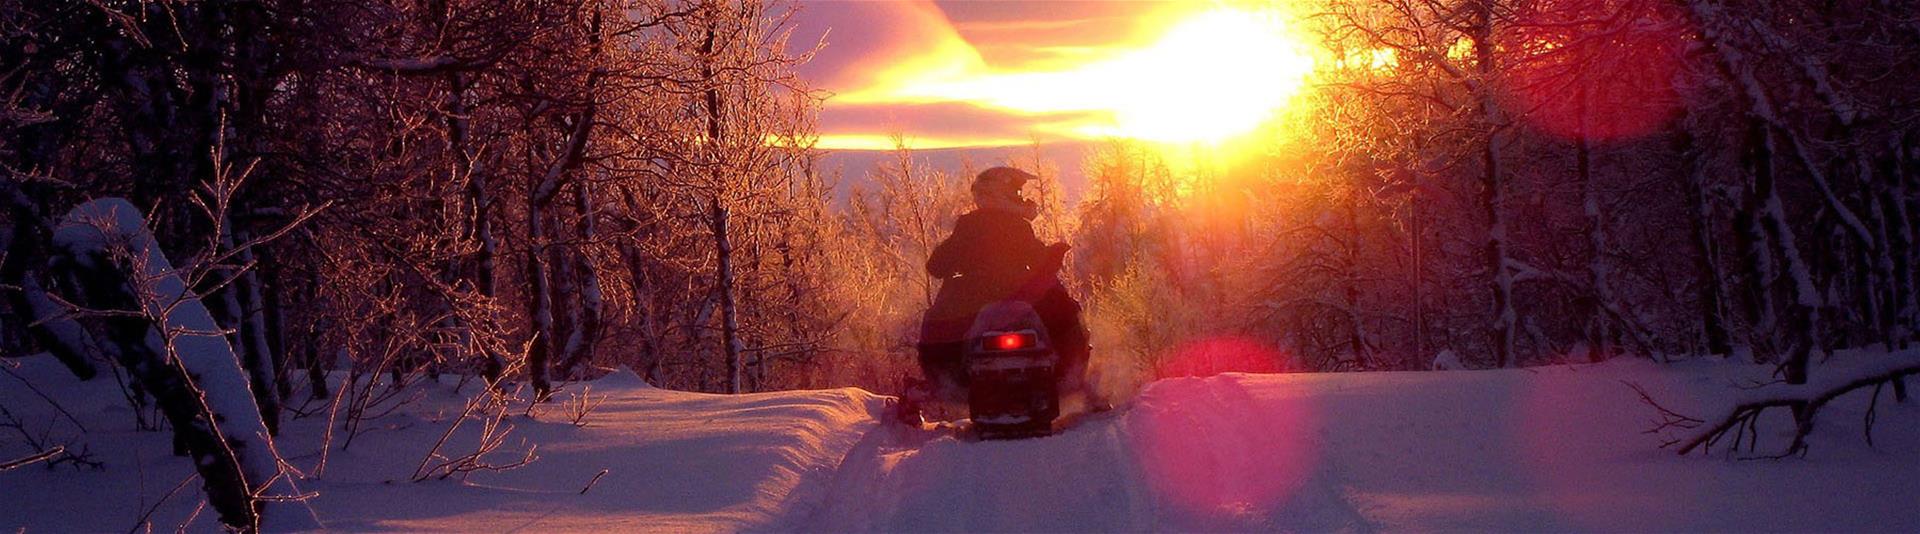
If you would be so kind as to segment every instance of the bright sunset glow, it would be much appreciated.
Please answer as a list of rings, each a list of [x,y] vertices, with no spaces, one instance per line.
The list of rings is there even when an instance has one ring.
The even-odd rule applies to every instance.
[[[1259,14],[1224,10],[1208,12],[1179,25],[1153,47],[1105,66],[1115,70],[1114,99],[1110,103],[1117,119],[1116,135],[1163,141],[1216,141],[1248,132],[1272,116],[1298,92],[1313,62],[1275,13]]]
[[[849,104],[918,104],[957,102],[1034,117],[1030,128],[1037,134],[1078,139],[1093,139],[1114,136],[1161,142],[1216,144],[1251,132],[1280,113],[1300,91],[1313,66],[1311,51],[1290,23],[1289,14],[1279,10],[1212,7],[1207,10],[1166,17],[1171,21],[1162,31],[1144,33],[1137,43],[1119,43],[1079,65],[1027,71],[991,67],[962,42],[944,42],[917,57],[882,68],[873,85],[840,93],[833,101]],[[873,148],[870,139],[827,134],[821,144],[828,148]],[[910,132],[909,139],[921,139],[923,133],[938,138],[940,131]]]

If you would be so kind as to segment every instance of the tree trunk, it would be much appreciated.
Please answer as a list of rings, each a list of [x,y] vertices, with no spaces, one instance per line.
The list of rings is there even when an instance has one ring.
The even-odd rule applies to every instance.
[[[1493,7],[1490,0],[1483,0],[1475,5],[1476,28],[1473,40],[1480,86],[1475,89],[1483,136],[1482,154],[1481,201],[1489,226],[1485,250],[1485,260],[1492,281],[1494,319],[1492,336],[1496,366],[1505,368],[1518,365],[1515,349],[1515,332],[1517,316],[1512,296],[1513,282],[1508,263],[1507,226],[1502,212],[1504,180],[1500,150],[1501,114],[1492,85],[1495,72],[1495,52],[1493,20]]]
[[[258,529],[262,502],[255,497],[278,474],[278,459],[264,423],[248,389],[248,379],[223,336],[211,331],[217,323],[174,272],[131,204],[115,198],[85,203],[68,214],[66,224],[55,237],[75,270],[88,308],[125,312],[99,318],[122,363],[153,397],[175,430],[176,439],[194,458],[194,464],[208,494],[208,502],[228,527]]]
[[[575,269],[580,301],[576,309],[576,315],[561,365],[561,375],[578,379],[577,366],[588,363],[594,358],[594,349],[600,336],[604,311],[604,301],[598,275],[588,254],[576,254],[576,261],[572,264]],[[594,242],[597,238],[594,204],[591,196],[592,190],[590,181],[581,181],[576,184],[575,195],[578,239],[586,246]]]
[[[536,177],[530,185],[527,209],[528,241],[526,275],[528,282],[529,319],[532,323],[535,337],[526,358],[527,372],[534,387],[537,400],[546,400],[551,393],[549,373],[550,360],[558,346],[555,337],[551,275],[544,257],[551,244],[547,229],[551,216],[549,208],[565,180],[581,164],[595,118],[595,108],[589,104],[585,110],[571,117],[571,129],[560,152],[543,176]],[[586,86],[590,92],[597,76],[589,76]]]
[[[1421,186],[1423,176],[1417,168],[1408,175],[1413,182],[1410,192],[1408,210],[1411,256],[1414,338],[1416,361],[1423,362],[1431,362],[1432,355],[1428,354],[1428,339],[1425,297],[1425,263],[1424,244],[1425,222],[1422,208],[1422,197],[1425,193]]]
[[[551,245],[546,224],[551,222],[551,204],[569,177],[577,170],[584,160],[596,117],[597,107],[592,102],[592,96],[604,71],[595,68],[583,81],[584,93],[588,101],[581,110],[561,122],[569,128],[559,151],[543,175],[534,177],[529,186],[527,271],[530,314],[536,337],[527,356],[527,371],[534,386],[537,400],[545,400],[552,394],[549,379],[549,361],[559,346],[555,336],[552,277],[543,257]],[[596,49],[600,28],[600,14],[595,12],[589,22]]]
[[[276,360],[278,355],[272,351],[267,336],[262,293],[259,285],[258,266],[250,249],[238,250],[235,259],[243,266],[250,265],[254,267],[240,274],[238,279],[226,289],[237,298],[239,322],[238,335],[246,349],[243,353],[243,363],[250,379],[251,389],[262,418],[271,434],[277,436],[280,424],[281,400]],[[240,234],[239,241],[247,241],[245,234]]]
[[[1690,236],[1694,251],[1695,282],[1700,288],[1699,306],[1700,322],[1709,354],[1731,355],[1732,347],[1724,314],[1726,309],[1724,302],[1725,282],[1717,266],[1717,249],[1711,229],[1712,213],[1707,197],[1705,170],[1706,165],[1693,145],[1693,136],[1682,120],[1682,126],[1676,128],[1674,152],[1682,158],[1685,180],[1682,186],[1688,203]]]
[[[292,364],[286,349],[283,284],[285,284],[285,274],[269,250],[262,248],[257,254],[261,283],[265,333],[268,344],[268,353],[275,355],[274,384],[279,397],[283,401],[292,395],[291,383],[288,375]]]
[[[1370,368],[1372,364],[1368,337],[1363,316],[1360,312],[1360,259],[1358,251],[1362,233],[1359,224],[1356,204],[1360,203],[1360,197],[1355,191],[1346,202],[1345,216],[1347,225],[1347,237],[1342,244],[1346,274],[1343,281],[1346,310],[1349,326],[1349,342],[1351,351],[1355,359],[1355,365],[1360,369]]]
[[[711,204],[711,218],[717,264],[716,282],[721,314],[722,337],[727,373],[727,393],[742,393],[743,363],[741,359],[742,346],[739,337],[733,290],[732,247],[729,237],[729,213],[716,198]]]
[[[1920,130],[1910,130],[1905,134],[1896,134],[1889,159],[1890,168],[1888,175],[1890,198],[1883,198],[1883,202],[1887,202],[1895,224],[1896,262],[1896,279],[1903,285],[1900,317],[1905,333],[1902,338],[1900,349],[1905,350],[1911,337],[1920,326],[1920,287],[1916,287],[1915,269],[1920,267],[1916,265],[1916,254],[1920,254],[1920,244],[1916,244],[1913,226],[1915,221],[1908,206],[1909,157],[1913,156],[1910,138]],[[1909,397],[1905,376],[1893,380],[1895,399],[1904,403]]]
[[[1776,277],[1773,255],[1764,222],[1764,201],[1772,183],[1771,147],[1767,141],[1766,125],[1757,119],[1750,119],[1742,157],[1742,165],[1749,175],[1746,198],[1735,220],[1737,242],[1745,275],[1743,296],[1745,313],[1750,329],[1756,362],[1777,361],[1777,313],[1770,289]]]
[[[1584,223],[1588,234],[1589,256],[1588,269],[1590,292],[1593,300],[1588,321],[1587,337],[1589,361],[1597,363],[1611,357],[1611,313],[1614,300],[1609,279],[1611,267],[1609,259],[1605,222],[1600,207],[1601,200],[1593,171],[1591,142],[1586,131],[1586,116],[1589,111],[1586,91],[1582,89],[1576,97],[1580,99],[1576,119],[1580,123],[1576,146],[1576,174],[1581,186]]]
[[[51,241],[52,221],[47,218],[42,203],[50,198],[47,185],[6,177],[0,179],[0,255],[0,284],[18,286],[18,291],[0,290],[18,323],[11,325],[27,332],[42,349],[49,352],[80,380],[90,380],[99,373],[93,359],[112,360],[114,355],[78,322],[64,315],[66,311],[49,297],[41,281],[54,279],[42,276]],[[14,172],[32,172],[44,170],[54,161],[63,139],[56,131],[71,126],[58,121],[11,125]],[[48,84],[33,84],[16,89],[16,98],[21,98],[21,109],[55,109],[59,89]],[[77,115],[80,111],[69,107],[64,110]]]
[[[111,349],[99,345],[85,328],[66,314],[65,310],[50,298],[34,272],[28,268],[31,261],[47,258],[50,233],[36,206],[20,190],[14,180],[0,180],[0,201],[5,203],[4,212],[9,220],[0,222],[0,253],[6,254],[0,261],[0,284],[16,286],[17,290],[3,290],[14,316],[19,318],[41,348],[49,352],[81,380],[90,380],[99,373],[92,360],[93,354]]]
[[[303,359],[310,388],[310,399],[323,400],[331,397],[323,363],[323,357],[316,325],[310,318],[303,333]],[[320,288],[317,271],[309,269],[306,276],[305,295],[309,302],[317,302]]]
[[[1881,222],[1887,234],[1888,256],[1892,264],[1891,270],[1893,299],[1889,306],[1893,311],[1888,314],[1892,345],[1887,350],[1905,350],[1913,334],[1912,327],[1916,312],[1912,252],[1914,245],[1910,218],[1902,200],[1908,195],[1905,185],[1894,180],[1878,192],[1877,199]]]
[[[1882,297],[1881,320],[1878,326],[1886,350],[1891,351],[1904,348],[1910,334],[1908,327],[1915,307],[1911,290],[1912,277],[1908,256],[1912,241],[1908,217],[1898,199],[1905,196],[1905,185],[1899,182],[1897,170],[1891,156],[1861,163],[1863,167],[1873,165],[1881,166],[1883,175],[1876,178],[1869,172],[1862,169],[1863,179],[1872,180],[1867,185],[1867,212],[1877,241],[1883,246],[1874,251],[1876,262],[1875,274],[1881,277],[1881,283],[1874,287]],[[1865,158],[1865,149],[1856,149],[1855,153]]]
[[[721,200],[727,189],[726,177],[720,163],[726,146],[723,103],[720,96],[715,75],[716,51],[715,28],[708,26],[701,49],[703,58],[702,77],[709,84],[704,93],[711,169],[710,186],[714,188],[710,202],[710,223],[713,234],[717,266],[716,290],[722,317],[722,339],[726,370],[726,392],[742,393],[743,379],[742,345],[739,336],[734,297],[734,284],[732,268],[732,245],[729,234],[729,212]]]
[[[475,164],[467,148],[469,133],[469,111],[465,97],[467,87],[464,76],[457,70],[445,74],[447,91],[445,120],[449,153],[453,159],[453,172],[464,178],[467,207],[469,237],[478,243],[472,259],[471,281],[479,294],[489,299],[497,295],[496,259],[499,244],[494,235],[490,216],[493,200],[488,179],[488,171]],[[490,384],[497,384],[507,365],[503,356],[483,345],[480,349],[478,372]],[[445,3],[438,3],[436,8],[444,11]],[[474,328],[471,324],[462,326],[469,329]]]
[[[554,337],[551,291],[544,254],[548,241],[545,228],[546,220],[544,204],[535,197],[530,199],[527,209],[528,243],[526,254],[526,277],[528,281],[528,311],[534,336],[526,356],[526,371],[533,386],[536,400],[545,400],[552,393],[548,375],[549,358],[554,346]]]
[[[1775,361],[1778,334],[1775,330],[1778,324],[1776,307],[1769,290],[1775,278],[1774,262],[1761,220],[1759,208],[1755,203],[1749,186],[1748,197],[1734,220],[1737,252],[1741,258],[1742,276],[1742,308],[1749,332],[1749,344],[1753,346],[1753,359],[1757,362]]]
[[[245,343],[244,333],[241,324],[244,311],[239,295],[242,284],[237,268],[219,268],[202,280],[202,287],[194,288],[196,292],[210,296],[207,302],[210,311],[221,328],[227,332],[228,342],[239,357],[249,365],[253,365],[253,355],[249,353],[250,346]],[[223,231],[219,239],[219,249],[223,251],[232,251],[233,240],[230,235]]]
[[[565,380],[569,378],[568,358],[581,314],[578,289],[576,283],[576,271],[574,267],[579,255],[584,252],[575,236],[567,235],[564,211],[557,200],[548,207],[548,231],[554,244],[546,247],[546,263],[552,314],[554,321],[550,327],[554,336],[550,356],[549,376]]]
[[[661,343],[659,328],[658,312],[654,308],[653,284],[648,273],[648,259],[631,237],[620,240],[620,251],[628,271],[628,278],[639,330],[638,367],[634,370],[650,381],[655,378],[654,374],[660,365],[659,350]],[[627,228],[629,236],[638,236],[644,227],[638,216],[642,211],[642,206],[631,190],[623,189],[622,195],[631,218]]]
[[[1788,334],[1790,338],[1789,352],[1783,366],[1785,380],[1791,384],[1805,384],[1808,379],[1810,356],[1817,343],[1818,315],[1822,300],[1813,282],[1809,268],[1800,255],[1795,234],[1786,220],[1784,209],[1775,186],[1776,179],[1770,155],[1777,153],[1776,130],[1763,122],[1756,122],[1754,127],[1762,129],[1759,135],[1764,148],[1763,155],[1754,158],[1753,193],[1760,208],[1761,221],[1784,263],[1793,298],[1789,307]]]
[[[92,380],[99,373],[93,361],[95,353],[110,357],[112,349],[98,344],[79,322],[66,316],[66,310],[51,299],[47,292],[30,273],[24,273],[22,277],[8,281],[0,278],[0,283],[10,283],[18,288],[11,297],[15,313],[24,320],[38,322],[29,329],[37,343],[51,354],[77,378],[82,381]]]
[[[258,477],[248,475],[241,457],[245,448],[222,437],[215,422],[227,414],[210,413],[199,400],[201,393],[190,380],[188,371],[172,363],[172,359],[146,343],[154,325],[149,320],[137,317],[112,317],[105,319],[108,338],[123,356],[122,363],[152,397],[174,430],[176,446],[183,446],[192,457],[210,504],[219,515],[222,522],[230,526],[249,527],[257,522],[259,510],[251,494],[250,481],[270,476],[262,472]],[[127,289],[128,281],[105,256],[75,263],[102,265],[95,268],[80,268],[76,274],[85,288],[88,305],[96,309],[130,311],[137,309],[137,297]]]

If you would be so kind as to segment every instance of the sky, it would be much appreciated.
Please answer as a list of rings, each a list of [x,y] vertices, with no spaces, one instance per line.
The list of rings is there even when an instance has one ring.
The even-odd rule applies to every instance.
[[[892,147],[891,133],[903,134],[910,146],[921,149],[1016,145],[1124,137],[1171,141],[1215,140],[1250,128],[1269,110],[1279,107],[1310,68],[1305,52],[1297,51],[1281,17],[1202,1],[1001,1],[907,0],[899,1],[803,1],[793,21],[792,47],[825,46],[800,71],[815,87],[831,93],[819,116],[822,149],[884,149]]]

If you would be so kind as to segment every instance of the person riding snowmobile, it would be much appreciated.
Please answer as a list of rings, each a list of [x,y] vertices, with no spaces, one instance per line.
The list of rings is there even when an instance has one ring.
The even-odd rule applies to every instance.
[[[963,340],[978,311],[999,301],[1018,300],[1031,304],[1044,325],[1060,359],[1058,382],[1062,397],[1085,394],[1084,374],[1090,351],[1088,334],[1080,319],[1081,306],[1063,289],[1057,274],[1069,246],[1064,243],[1043,244],[1035,235],[1031,222],[1038,214],[1038,204],[1021,196],[1022,186],[1038,177],[1012,167],[993,167],[978,174],[970,188],[977,209],[958,217],[952,234],[934,249],[926,265],[929,275],[943,281],[923,320],[917,354],[924,381],[909,384],[909,396],[955,401],[966,398],[967,373]],[[917,406],[909,406],[907,417],[918,418]]]

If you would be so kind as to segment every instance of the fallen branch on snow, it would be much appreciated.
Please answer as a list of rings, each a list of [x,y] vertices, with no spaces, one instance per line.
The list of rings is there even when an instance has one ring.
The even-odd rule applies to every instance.
[[[1734,438],[1727,451],[1737,451],[1744,443],[1750,452],[1755,448],[1759,437],[1757,427],[1760,416],[1771,408],[1786,408],[1794,413],[1795,431],[1792,441],[1784,451],[1768,458],[1780,458],[1796,455],[1804,456],[1808,449],[1806,438],[1811,434],[1817,413],[1830,402],[1848,393],[1873,386],[1873,397],[1865,416],[1865,438],[1870,446],[1878,399],[1882,387],[1910,375],[1920,374],[1920,357],[1910,353],[1903,358],[1890,358],[1881,365],[1868,370],[1814,384],[1778,385],[1754,389],[1753,395],[1737,403],[1713,424],[1707,426],[1706,421],[1679,414],[1657,403],[1637,385],[1628,383],[1639,395],[1642,401],[1661,413],[1662,423],[1646,432],[1658,434],[1673,428],[1694,431],[1690,436],[1668,440],[1661,448],[1678,445],[1677,453],[1683,455],[1699,450],[1708,451],[1730,434]]]
[[[61,446],[56,446],[50,449],[24,457],[12,460],[0,461],[0,472],[3,472],[27,465],[50,459],[65,452],[65,448]]]

